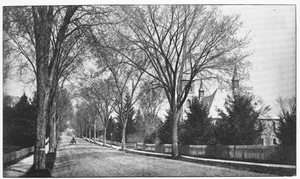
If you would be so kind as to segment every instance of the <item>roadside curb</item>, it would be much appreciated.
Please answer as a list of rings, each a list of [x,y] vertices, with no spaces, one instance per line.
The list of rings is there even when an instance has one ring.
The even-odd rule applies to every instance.
[[[125,149],[126,152],[131,153],[142,155],[157,157],[164,158],[170,158],[171,156],[171,154],[167,154],[159,153],[149,152],[140,150],[130,149]]]

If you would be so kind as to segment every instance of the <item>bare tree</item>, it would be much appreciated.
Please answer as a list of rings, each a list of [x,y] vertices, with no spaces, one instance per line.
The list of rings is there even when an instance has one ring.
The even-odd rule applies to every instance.
[[[159,119],[158,114],[162,106],[162,104],[165,99],[164,91],[163,90],[157,82],[153,80],[147,80],[141,85],[140,94],[139,107],[142,112],[143,116],[143,120],[144,120],[142,124],[143,125],[144,143],[145,143],[150,139],[149,143],[153,141],[150,141],[156,138],[153,138],[153,134],[157,132],[160,126],[161,122],[160,117]]]
[[[71,18],[78,7],[73,6],[67,7],[45,7],[8,7],[7,15],[9,20],[8,28],[6,30],[7,34],[10,38],[14,45],[15,50],[20,53],[23,58],[25,58],[27,62],[19,67],[31,70],[36,77],[36,81],[39,101],[38,109],[39,107],[37,131],[37,141],[35,149],[34,165],[35,170],[45,170],[45,147],[44,149],[45,141],[44,142],[45,134],[45,125],[49,114],[51,95],[54,90],[57,83],[57,79],[55,79],[57,73],[57,69],[60,64],[59,62],[61,53],[62,45],[67,36],[68,28]],[[56,22],[61,22],[57,31],[54,32],[52,28]],[[63,11],[67,12],[63,16],[59,13]],[[71,31],[68,35],[72,35]]]
[[[103,125],[103,131],[104,129],[103,138],[103,145],[106,145],[106,136],[108,124],[109,124],[110,116],[113,112],[115,105],[115,104],[114,100],[112,100],[114,95],[115,95],[114,83],[113,79],[109,78],[107,79],[101,80],[97,80],[90,84],[91,85],[90,89],[91,97],[96,100],[94,105],[97,110],[98,114]]]
[[[103,122],[101,121],[101,116],[99,116],[98,107],[99,100],[98,102],[91,93],[91,87],[82,87],[80,90],[80,95],[86,105],[86,109],[88,112],[88,124],[89,138],[91,141],[91,129],[94,128],[94,138],[96,135],[96,125],[97,121]],[[102,124],[101,122],[101,127],[103,127]],[[99,120],[96,119],[100,118]],[[94,141],[95,143],[95,138]]]
[[[14,57],[12,57],[13,52],[12,54],[13,49],[12,45],[10,41],[10,39],[5,31],[3,31],[3,79],[4,85],[11,76],[14,65]],[[5,21],[4,24],[4,29],[6,28],[5,25]]]
[[[80,89],[80,96],[84,98],[90,106],[92,106],[96,112],[99,117],[102,126],[101,127],[104,131],[103,141],[103,145],[107,144],[106,143],[106,130],[109,122],[110,116],[113,112],[114,111],[115,103],[113,99],[115,94],[116,94],[115,91],[114,82],[112,78],[99,76],[99,74],[98,73],[94,73],[93,70],[88,71],[90,72],[85,73],[85,72],[80,75],[79,79],[80,79],[78,84]]]
[[[73,115],[73,109],[71,101],[72,97],[73,98],[66,88],[63,88],[63,84],[62,86],[60,86],[56,94],[52,106],[51,104],[50,113],[50,121],[49,119],[50,126],[49,147],[49,152],[53,152],[52,153],[56,151],[57,145],[58,132],[62,132],[59,129],[60,125],[64,124],[65,121],[70,120],[70,122]]]
[[[37,132],[37,142],[34,160],[35,170],[45,170],[45,164],[44,139],[45,135],[45,124],[50,116],[49,114],[50,108],[53,103],[54,97],[57,90],[58,81],[61,77],[67,75],[65,72],[67,71],[77,66],[71,66],[80,53],[76,54],[73,50],[81,36],[81,30],[90,26],[102,23],[105,16],[109,12],[106,7],[98,6],[93,7],[89,6],[35,6],[33,7],[8,7],[9,11],[8,16],[10,28],[7,28],[8,35],[15,44],[15,49],[25,58],[27,63],[24,63],[24,67],[31,70],[35,75],[37,77],[32,79],[36,81],[39,103],[39,108]],[[73,57],[69,57],[71,53]]]
[[[81,130],[79,130],[83,133],[80,133],[86,137],[86,139],[89,135],[89,141],[91,137],[91,127],[92,127],[94,123],[95,117],[96,116],[92,115],[96,113],[90,110],[92,109],[89,103],[85,100],[84,100],[80,102],[77,102],[77,103],[76,122],[74,122],[78,124],[76,125],[80,125]]]
[[[134,106],[134,105],[137,101],[139,99],[139,95],[137,93],[138,86],[142,79],[143,71],[137,70],[133,67],[127,66],[125,66],[121,64],[118,66],[110,66],[110,64],[108,64],[110,71],[112,74],[116,88],[117,94],[115,98],[114,99],[116,105],[115,110],[119,117],[119,122],[121,122],[122,126],[122,149],[125,149],[126,139],[126,128],[129,115],[130,111],[126,109],[125,102],[124,104],[125,95],[128,95],[129,99],[128,100],[132,103],[127,108],[129,109]]]
[[[34,83],[37,71],[36,70],[35,47],[35,42],[33,28],[33,24],[32,11],[31,7],[21,7],[23,6],[15,7],[8,6],[4,8],[4,30],[5,44],[6,54],[5,63],[10,63],[8,62],[16,61],[16,68],[18,69],[16,74],[20,79],[29,83]],[[6,47],[11,47],[11,51],[7,51],[10,49]]]
[[[55,18],[56,13],[59,13],[61,9],[59,7],[55,14],[55,8],[51,6],[47,7],[45,6],[43,7],[32,7],[32,11],[34,22],[34,29],[36,60],[37,89],[39,101],[37,125],[37,142],[35,150],[34,161],[35,170],[45,170],[45,142],[44,140],[45,136],[46,122],[49,115],[49,110],[51,103],[51,90],[56,90],[57,84],[57,80],[55,78],[57,71],[57,67],[59,64],[59,58],[63,42],[69,34],[68,29],[69,24],[71,23],[71,19],[75,12],[78,8],[78,6],[72,6],[66,7],[65,16],[61,18],[61,25],[58,30],[57,35],[54,41],[54,45],[51,58],[50,58],[50,45],[51,41],[52,29]]]
[[[147,115],[152,117],[157,116],[160,109],[161,105],[165,99],[163,88],[160,87],[159,83],[153,80],[146,80],[141,86],[140,91],[140,95],[139,106],[141,109],[145,117],[145,115]]]
[[[127,41],[121,49],[113,48],[124,56],[129,64],[143,71],[159,82],[164,89],[167,98],[170,106],[170,113],[172,121],[172,157],[176,158],[179,155],[178,150],[178,122],[182,115],[182,107],[187,97],[192,84],[196,80],[201,76],[206,79],[220,79],[225,80],[233,71],[234,65],[238,64],[240,70],[243,70],[243,59],[250,54],[242,51],[248,43],[247,36],[241,37],[237,37],[237,32],[242,25],[238,15],[231,16],[223,15],[219,12],[215,6],[189,5],[150,5],[148,6],[126,6],[122,7],[124,14],[128,16],[128,21],[115,26],[118,36],[122,36],[123,41]],[[131,58],[131,53],[140,49],[143,53],[139,58]],[[150,66],[141,66],[136,60],[150,63]],[[107,41],[107,47],[112,45]]]

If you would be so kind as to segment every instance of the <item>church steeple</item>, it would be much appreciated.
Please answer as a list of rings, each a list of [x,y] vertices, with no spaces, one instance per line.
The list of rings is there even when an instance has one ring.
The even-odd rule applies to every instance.
[[[204,98],[204,92],[202,78],[200,81],[199,94],[199,98],[200,100],[203,96]]]
[[[236,94],[237,90],[239,87],[239,80],[237,72],[237,67],[235,64],[234,71],[232,81],[232,91],[234,95]]]

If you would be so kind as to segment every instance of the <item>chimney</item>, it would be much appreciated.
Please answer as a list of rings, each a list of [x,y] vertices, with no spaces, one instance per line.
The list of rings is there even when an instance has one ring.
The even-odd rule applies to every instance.
[[[204,96],[204,92],[202,78],[200,81],[199,94],[199,99],[202,99]]]
[[[232,80],[232,89],[234,96],[236,94],[237,90],[239,87],[239,81],[237,71],[237,67],[235,64],[234,71],[234,72]]]

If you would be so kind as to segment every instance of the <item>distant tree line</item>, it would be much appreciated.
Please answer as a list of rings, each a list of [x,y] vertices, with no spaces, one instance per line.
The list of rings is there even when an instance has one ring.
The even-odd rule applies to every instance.
[[[228,96],[224,104],[226,111],[218,110],[221,117],[213,121],[209,116],[207,106],[203,105],[198,97],[193,97],[187,110],[185,111],[187,115],[187,119],[182,121],[178,124],[179,134],[179,141],[180,145],[212,145],[216,144],[231,145],[252,145],[259,144],[259,139],[265,127],[259,119],[259,116],[268,111],[270,107],[257,108],[257,104],[254,96],[244,94],[242,95]],[[156,116],[154,121],[150,122],[146,120],[140,110],[135,111],[135,109],[129,105],[129,98],[128,96],[124,98],[125,109],[129,113],[126,129],[126,142],[137,142],[152,143],[159,142],[163,144],[172,144],[172,122],[169,115],[169,110],[164,120]],[[295,129],[295,120],[296,118],[295,105],[293,105],[291,110],[283,110],[279,116],[280,118],[280,125],[276,133],[283,146],[292,146],[296,144]],[[117,117],[116,119],[110,118],[107,129],[106,139],[121,142],[122,138],[122,126]]]
[[[125,133],[127,134],[125,138],[126,142],[140,142],[153,143],[158,140],[158,130],[162,123],[161,119],[157,115],[153,114],[153,118],[149,119],[149,116],[142,114],[141,110],[136,110],[131,106],[129,94],[127,94],[124,99],[124,111],[128,114]],[[96,129],[100,136],[106,135],[106,139],[115,141],[122,142],[122,138],[123,126],[122,122],[120,120],[119,115],[115,118],[110,117],[107,125],[106,132],[104,135],[104,128]],[[89,120],[86,120],[85,123],[82,123],[83,128],[82,132],[86,137],[90,137],[88,129],[89,130],[91,125]],[[80,122],[85,120],[82,120],[83,116],[79,115],[84,111],[78,111],[76,118],[81,118]],[[94,130],[96,130],[92,128],[90,133],[92,138],[94,137]],[[74,128],[77,124],[78,131],[79,131],[78,120],[76,124],[74,124]]]
[[[20,97],[18,102],[13,106],[11,102],[12,96],[4,96],[5,100],[3,106],[3,140],[4,146],[14,146],[29,147],[35,145],[36,135],[36,130],[37,108],[37,101],[36,94],[31,101],[25,93]]]

